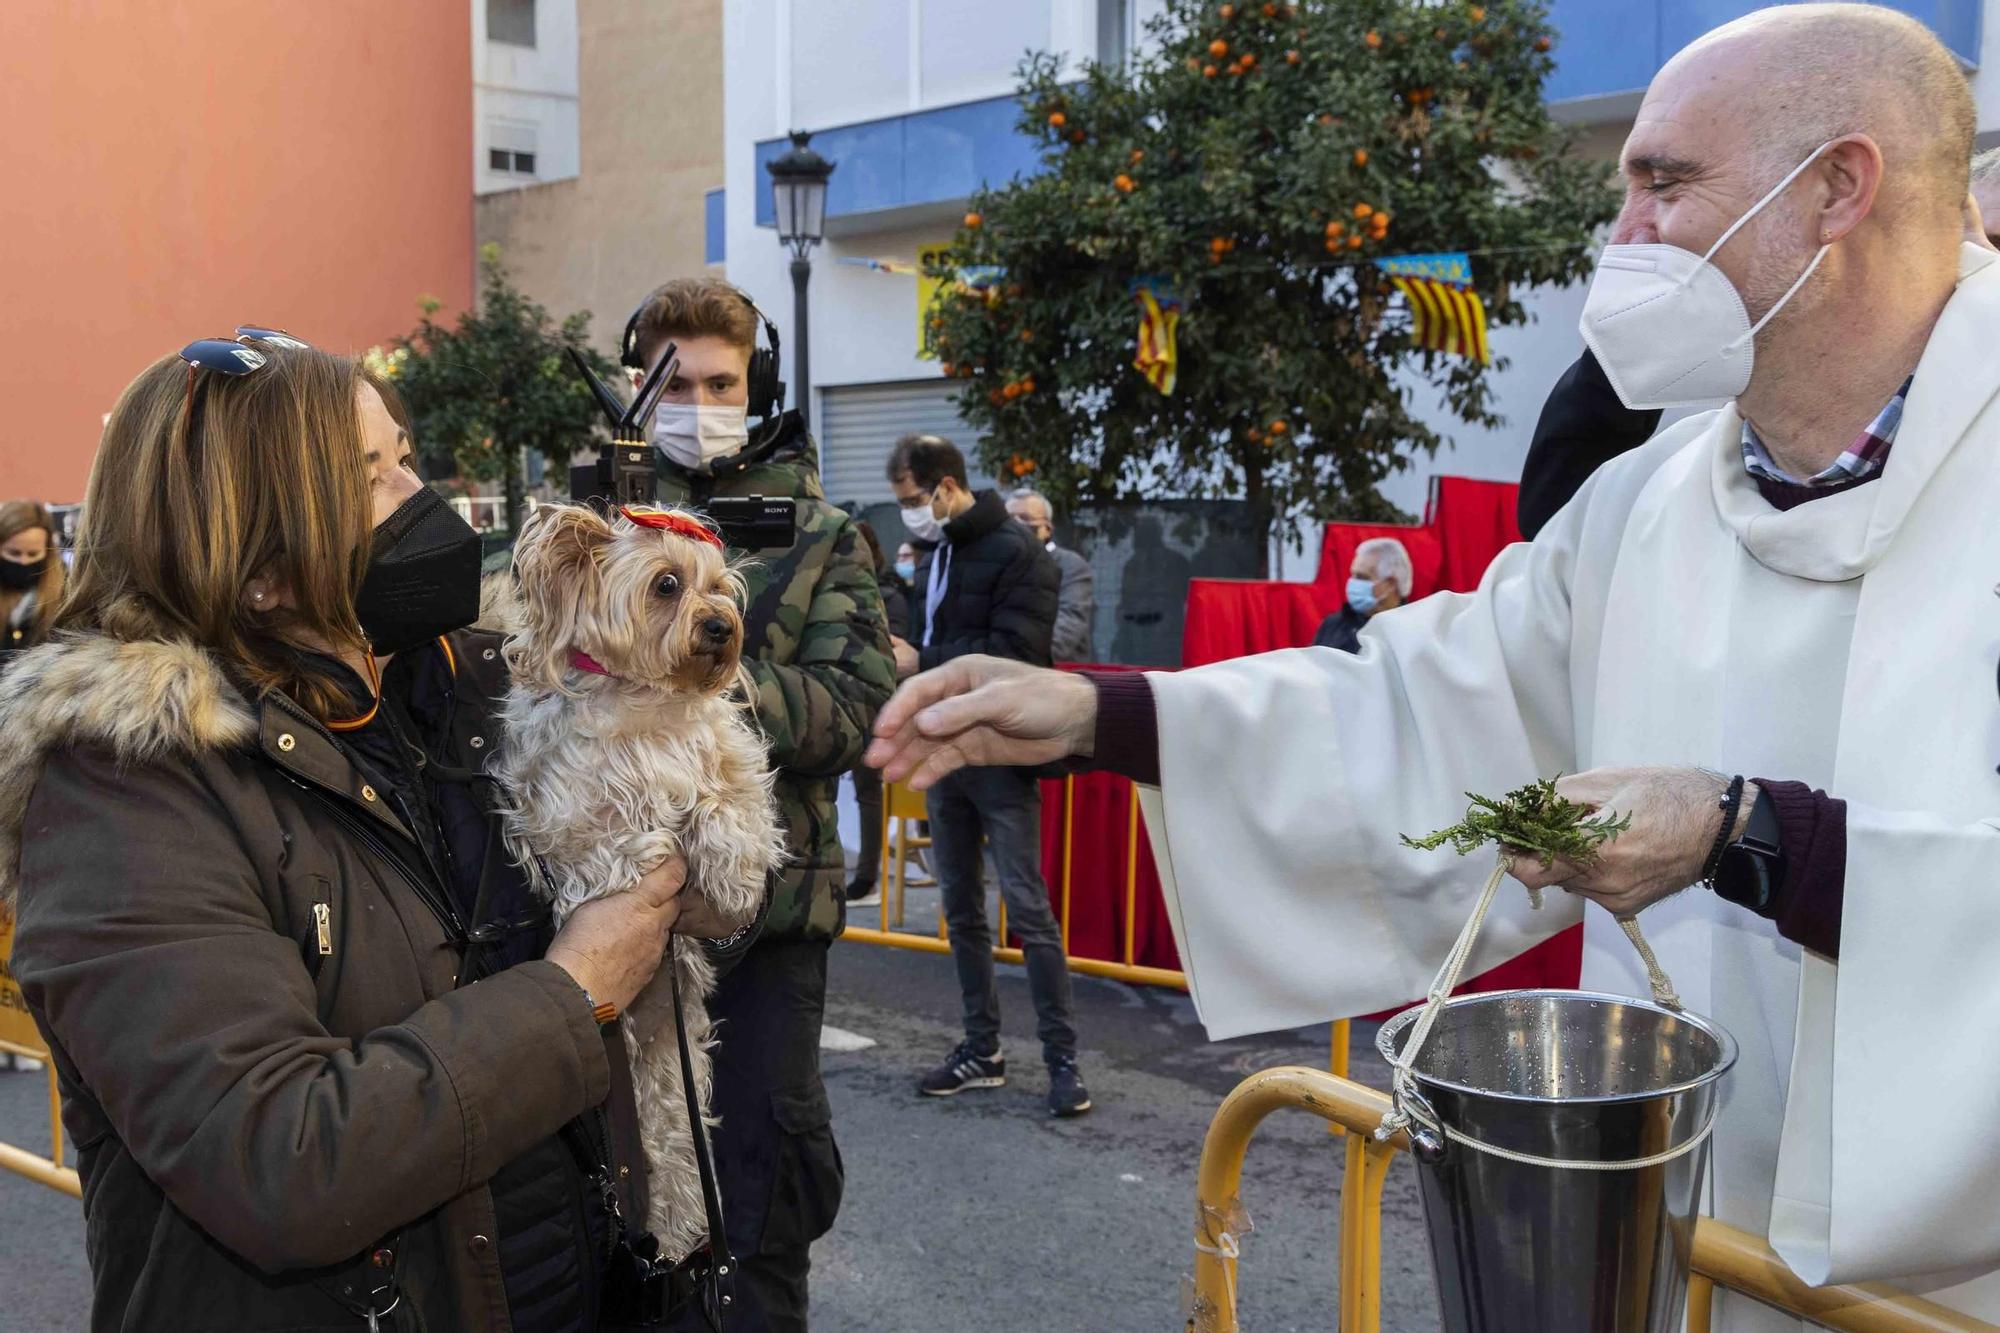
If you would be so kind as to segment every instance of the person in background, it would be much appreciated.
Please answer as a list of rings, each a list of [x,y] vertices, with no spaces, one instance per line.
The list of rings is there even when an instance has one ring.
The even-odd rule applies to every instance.
[[[918,561],[918,549],[912,541],[906,540],[899,544],[893,570],[902,581],[907,591],[913,582]]]
[[[983,766],[955,774],[930,789],[928,804],[933,869],[938,879],[962,995],[965,1038],[942,1064],[921,1078],[919,1092],[936,1098],[1006,1083],[983,870],[984,853],[990,853],[1012,929],[1021,941],[1049,1082],[1047,1110],[1060,1118],[1084,1113],[1092,1104],[1077,1067],[1067,958],[1041,869],[1041,795],[1033,769]],[[917,642],[894,640],[899,670],[906,677],[965,656],[985,654],[1035,666],[1050,666],[1059,577],[1053,560],[1024,526],[1012,520],[997,491],[971,491],[963,456],[953,443],[935,435],[910,435],[898,440],[888,460],[887,475],[913,537],[937,544],[917,571],[910,626]]]
[[[879,772],[863,765],[851,772],[860,819],[860,853],[844,893],[850,907],[877,904],[880,900],[879,882],[883,832],[883,792]],[[898,570],[889,566],[877,535],[868,521],[857,519],[855,525],[867,548],[874,570],[890,635],[902,638],[908,637],[908,583]]]
[[[1988,247],[2000,248],[2000,147],[1979,152],[1971,159],[1969,184],[1971,199],[1981,220],[1979,229]]]
[[[876,714],[894,688],[896,671],[873,564],[855,520],[825,499],[815,445],[799,413],[780,411],[772,384],[755,385],[762,418],[751,428],[753,358],[761,316],[744,293],[717,278],[670,280],[647,297],[633,320],[637,356],[649,367],[675,342],[680,366],[665,386],[650,434],[660,455],[656,499],[699,508],[715,497],[790,497],[796,505],[796,538],[786,550],[757,553],[747,565],[743,665],[751,681],[755,720],[767,738],[791,860],[776,879],[762,935],[718,986],[709,1010],[724,1032],[714,1063],[715,1148],[728,1235],[740,1264],[731,1329],[738,1333],[807,1329],[810,1244],[832,1227],[844,1180],[819,1062],[829,946],[844,928],[846,867],[835,810],[839,778],[859,764]]]
[[[4,666],[14,655],[45,640],[56,613],[64,582],[64,566],[56,547],[53,522],[46,508],[34,500],[12,500],[0,505],[0,666]]]
[[[1084,663],[1094,661],[1093,628],[1095,613],[1094,574],[1088,561],[1078,553],[1059,546],[1053,539],[1053,508],[1046,497],[1028,487],[1011,492],[1007,500],[1007,511],[1037,539],[1055,560],[1060,573],[1059,603],[1052,645],[1054,661]]]
[[[1413,567],[1407,549],[1395,538],[1376,538],[1361,543],[1353,557],[1343,606],[1324,620],[1314,637],[1314,645],[1352,653],[1360,650],[1359,632],[1372,616],[1395,608],[1406,602],[1413,585]]]

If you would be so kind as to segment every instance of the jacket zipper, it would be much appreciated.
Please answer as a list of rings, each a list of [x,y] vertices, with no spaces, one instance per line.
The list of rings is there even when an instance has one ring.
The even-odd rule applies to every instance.
[[[455,947],[463,951],[468,943],[468,930],[450,902],[449,895],[439,891],[440,887],[430,881],[429,874],[415,869],[374,829],[336,798],[313,785],[293,777],[295,783],[318,798],[341,825],[355,836],[379,858],[396,870],[447,930]]]

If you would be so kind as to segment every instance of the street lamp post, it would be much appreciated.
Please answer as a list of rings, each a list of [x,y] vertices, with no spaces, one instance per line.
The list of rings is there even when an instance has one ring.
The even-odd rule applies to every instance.
[[[808,416],[810,407],[808,289],[811,269],[810,252],[823,239],[828,178],[835,166],[809,147],[810,131],[791,131],[792,148],[767,166],[772,182],[778,237],[792,251],[791,274],[795,291],[794,350],[794,402],[802,420]]]

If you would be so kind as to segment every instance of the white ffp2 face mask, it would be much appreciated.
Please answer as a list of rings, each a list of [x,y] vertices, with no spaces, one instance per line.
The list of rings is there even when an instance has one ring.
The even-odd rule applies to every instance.
[[[1752,326],[1739,292],[1710,260],[1719,249],[1811,165],[1832,141],[1815,150],[1734,223],[1701,255],[1664,243],[1607,245],[1600,256],[1580,321],[1580,332],[1627,408],[1644,410],[1703,405],[1739,396],[1751,379],[1755,336],[1796,294],[1832,247],[1824,244],[1785,294]]]
[[[663,402],[657,406],[652,433],[653,442],[674,462],[691,469],[701,469],[716,461],[739,453],[748,443],[747,408],[740,406],[701,406]]]
[[[906,529],[919,541],[935,544],[943,540],[943,524],[933,512],[930,500],[914,505],[903,506],[900,511]]]

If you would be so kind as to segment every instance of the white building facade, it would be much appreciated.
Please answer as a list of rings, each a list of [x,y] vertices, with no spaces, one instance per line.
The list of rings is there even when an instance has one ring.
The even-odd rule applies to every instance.
[[[522,186],[577,177],[580,168],[577,0],[470,0],[473,63],[475,194],[485,195]]]
[[[889,442],[907,428],[942,431],[969,445],[974,434],[958,420],[935,362],[917,356],[916,280],[854,265],[860,258],[916,263],[919,248],[949,240],[974,189],[1038,169],[1035,146],[1015,132],[1014,71],[1027,49],[1060,52],[1071,62],[1116,57],[1140,42],[1159,0],[724,0],[725,271],[760,303],[794,345],[789,257],[776,240],[766,162],[785,150],[788,129],[813,130],[813,148],[837,163],[829,191],[827,241],[814,255],[811,288],[812,413],[831,499],[879,501],[888,495],[880,464]],[[1585,150],[1613,159],[1647,83],[1669,56],[1704,30],[1762,6],[1751,0],[1553,0],[1551,20],[1561,37],[1549,92],[1553,114],[1585,129]],[[1503,426],[1470,428],[1439,412],[1448,447],[1383,485],[1385,495],[1404,509],[1421,513],[1432,473],[1517,480],[1542,398],[1582,348],[1575,328],[1584,293],[1583,285],[1534,293],[1532,323],[1494,332],[1493,350],[1510,364],[1494,378]],[[1898,0],[1895,6],[1932,26],[1970,70],[2000,68],[1995,25],[1982,20],[2000,0]],[[2000,76],[1981,71],[1973,76],[1982,132],[2000,127]],[[1311,576],[1311,553],[1303,570],[1288,560],[1287,577]]]

